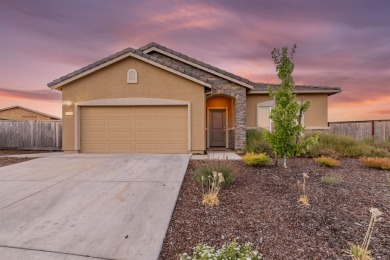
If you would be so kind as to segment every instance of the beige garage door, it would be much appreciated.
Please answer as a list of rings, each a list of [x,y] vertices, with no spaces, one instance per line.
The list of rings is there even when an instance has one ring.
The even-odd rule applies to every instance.
[[[129,107],[81,107],[80,116],[80,146],[81,152],[102,153],[137,152],[166,153],[182,153],[188,151],[188,119],[187,106],[133,106]]]

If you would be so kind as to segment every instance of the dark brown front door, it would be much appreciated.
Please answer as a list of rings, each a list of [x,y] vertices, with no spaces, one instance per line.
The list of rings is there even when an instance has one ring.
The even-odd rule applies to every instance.
[[[226,145],[226,111],[221,109],[213,109],[215,110],[210,110],[210,146],[213,147],[225,147]]]

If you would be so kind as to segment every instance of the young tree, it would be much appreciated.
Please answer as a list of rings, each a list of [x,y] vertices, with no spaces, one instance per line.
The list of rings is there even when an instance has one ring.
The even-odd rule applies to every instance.
[[[288,48],[274,49],[271,54],[275,64],[278,77],[281,81],[281,84],[275,89],[269,87],[268,91],[270,96],[275,102],[275,106],[272,110],[270,116],[274,124],[273,131],[267,134],[267,138],[275,154],[277,163],[278,157],[284,157],[283,166],[287,168],[286,158],[298,155],[304,152],[311,145],[317,142],[318,137],[314,135],[299,142],[299,137],[304,132],[304,128],[301,123],[302,114],[307,111],[310,106],[310,102],[309,101],[299,104],[294,93],[294,81],[292,75],[294,69],[293,56],[297,47],[294,45],[290,53],[288,53]]]

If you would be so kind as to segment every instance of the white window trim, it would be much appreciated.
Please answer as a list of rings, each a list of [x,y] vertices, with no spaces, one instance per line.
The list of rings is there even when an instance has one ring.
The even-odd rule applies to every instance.
[[[260,124],[259,120],[260,114],[259,108],[262,107],[269,107],[270,114],[274,106],[274,101],[272,100],[269,101],[263,102],[257,104],[256,109],[256,124],[257,128],[261,128],[259,124]],[[269,117],[269,131],[272,131],[272,121]]]
[[[127,83],[130,84],[137,84],[138,82],[138,74],[136,69],[129,69],[127,73]],[[130,74],[133,73],[135,74],[135,77],[132,81],[130,78]]]

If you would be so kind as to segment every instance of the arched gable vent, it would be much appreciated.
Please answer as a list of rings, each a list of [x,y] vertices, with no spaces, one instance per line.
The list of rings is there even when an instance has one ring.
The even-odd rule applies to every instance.
[[[134,69],[129,69],[127,73],[127,83],[133,84],[138,83],[138,78],[137,71]]]

